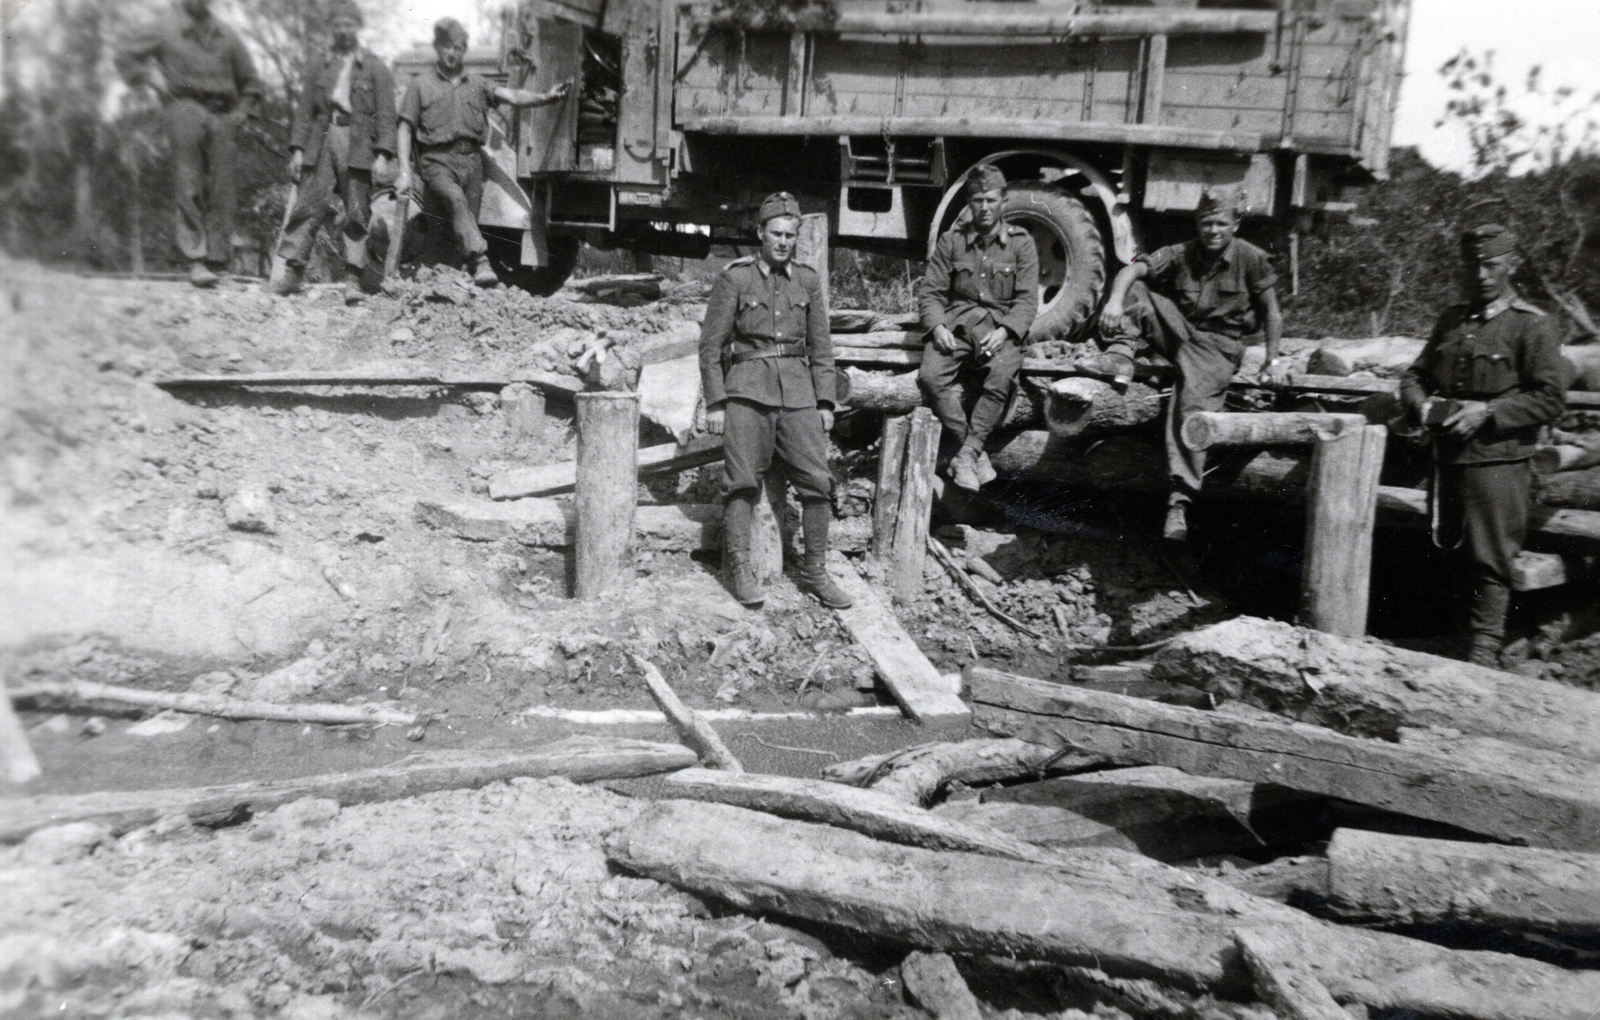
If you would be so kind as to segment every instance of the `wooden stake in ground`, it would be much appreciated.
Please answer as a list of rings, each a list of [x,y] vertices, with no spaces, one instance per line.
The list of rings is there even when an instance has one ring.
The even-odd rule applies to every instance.
[[[577,515],[575,596],[580,599],[596,599],[633,575],[633,517],[637,499],[637,467],[639,404],[637,394],[624,392],[595,392],[576,394],[577,447],[575,501]]]
[[[929,408],[919,408],[909,417],[911,421],[890,566],[890,586],[897,600],[910,601],[923,590],[923,567],[932,508],[934,476],[941,426]]]
[[[451,750],[415,754],[389,765],[349,772],[264,782],[249,782],[201,788],[113,792],[0,799],[0,843],[19,841],[38,829],[78,821],[99,821],[117,834],[181,813],[197,824],[224,824],[307,797],[335,799],[342,805],[394,800],[446,789],[470,789],[513,778],[564,776],[578,783],[628,778],[695,766],[695,754],[681,745],[639,741],[575,737],[525,750]]]
[[[28,742],[26,734],[12,706],[12,695],[0,682],[0,778],[9,783],[20,785],[40,776],[42,770]]]
[[[880,447],[879,464],[873,511],[873,535],[871,547],[872,555],[880,561],[887,563],[892,555],[894,538],[895,522],[898,515],[906,449],[910,432],[910,418],[905,414],[884,419]]]
[[[686,744],[699,755],[700,759],[713,767],[734,773],[744,773],[742,765],[722,741],[713,728],[680,700],[657,668],[643,657],[635,655],[633,659],[642,672],[651,695]]]
[[[655,803],[607,842],[608,857],[623,868],[733,905],[754,915],[774,914],[840,926],[928,951],[995,955],[1098,968],[1114,976],[1153,978],[1184,989],[1204,989],[1236,997],[1249,991],[1249,975],[1239,961],[1235,932],[1243,930],[1290,943],[1330,992],[1342,1001],[1476,1020],[1589,1020],[1600,997],[1600,973],[1571,970],[1501,953],[1455,951],[1412,939],[1326,923],[1293,908],[1248,895],[1200,875],[1116,851],[1075,852],[1050,865],[895,845],[829,826],[792,821],[724,805],[671,800]]]
[[[1311,628],[1346,637],[1361,637],[1366,631],[1371,579],[1371,552],[1379,484],[1388,432],[1382,425],[1368,425],[1337,438],[1319,439],[1314,445],[1307,494],[1306,538],[1301,581],[1300,622]]]

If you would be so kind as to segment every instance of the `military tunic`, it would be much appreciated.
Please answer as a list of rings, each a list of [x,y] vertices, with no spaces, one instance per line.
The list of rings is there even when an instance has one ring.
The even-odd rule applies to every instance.
[[[835,407],[837,387],[826,303],[817,273],[809,267],[792,263],[774,270],[760,256],[737,259],[726,267],[713,284],[702,326],[699,355],[707,410],[725,409],[724,445],[730,495],[758,490],[776,454],[803,501],[829,500],[833,478],[827,462],[828,444],[818,407]]]
[[[482,146],[488,134],[488,109],[498,103],[491,84],[480,76],[464,73],[456,78],[448,78],[436,67],[416,77],[400,102],[398,120],[411,124],[420,155],[418,173],[424,184],[425,211],[448,222],[469,260],[487,252],[487,244],[476,222],[485,180]]]
[[[1432,493],[1435,541],[1445,548],[1466,548],[1474,563],[1493,572],[1501,584],[1509,583],[1512,560],[1521,549],[1526,529],[1531,479],[1528,461],[1535,449],[1541,427],[1556,421],[1563,414],[1567,371],[1561,359],[1555,328],[1541,310],[1515,297],[1507,297],[1478,310],[1469,305],[1452,307],[1440,317],[1424,350],[1402,378],[1401,399],[1415,413],[1430,396],[1486,402],[1489,417],[1474,435],[1463,442],[1437,431],[1432,438],[1436,469]]]
[[[1039,267],[1036,247],[1031,235],[1022,227],[1002,223],[989,235],[980,237],[969,223],[941,234],[919,289],[918,302],[921,328],[929,334],[940,324],[951,330],[958,342],[954,353],[941,351],[928,339],[919,371],[919,384],[948,435],[978,449],[1000,421],[1011,397],[1022,361],[1020,346],[1037,315]],[[968,419],[957,382],[964,370],[975,374],[982,389]],[[997,327],[1005,327],[1010,337],[992,356],[980,362],[979,347],[984,338]]]
[[[1259,328],[1257,306],[1275,286],[1277,277],[1265,251],[1236,237],[1214,259],[1208,259],[1197,240],[1168,246],[1138,258],[1147,265],[1146,277],[1130,287],[1125,300],[1125,319],[1134,326],[1131,334],[1107,337],[1107,350],[1119,350],[1131,357],[1141,338],[1175,365],[1178,378],[1166,410],[1164,433],[1169,473],[1176,492],[1192,495],[1200,489],[1204,475],[1206,453],[1189,449],[1181,439],[1181,427],[1190,414],[1222,409],[1227,388],[1243,360],[1247,337]]]

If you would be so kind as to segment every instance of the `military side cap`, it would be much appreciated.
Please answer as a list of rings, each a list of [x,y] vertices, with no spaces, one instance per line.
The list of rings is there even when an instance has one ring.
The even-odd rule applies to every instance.
[[[1513,231],[1501,224],[1492,223],[1464,232],[1462,240],[1464,254],[1469,258],[1480,261],[1515,252],[1517,248],[1517,239]]]
[[[997,167],[990,164],[984,164],[973,169],[969,175],[966,186],[969,194],[983,194],[991,191],[1004,190],[1007,183],[1003,172]]]
[[[1236,189],[1226,188],[1208,188],[1203,191],[1195,211],[1196,218],[1219,213],[1225,213],[1235,216],[1242,215],[1242,197]]]
[[[764,224],[771,219],[779,217],[791,217],[800,218],[802,214],[797,200],[792,194],[785,192],[780,192],[769,195],[760,206],[759,223]]]
[[[468,34],[465,28],[459,21],[452,17],[445,17],[436,22],[434,26],[434,45],[453,43],[468,44]]]
[[[353,20],[358,24],[364,24],[364,15],[359,6],[352,0],[332,0],[328,8],[327,16],[329,21],[341,18],[347,18]]]

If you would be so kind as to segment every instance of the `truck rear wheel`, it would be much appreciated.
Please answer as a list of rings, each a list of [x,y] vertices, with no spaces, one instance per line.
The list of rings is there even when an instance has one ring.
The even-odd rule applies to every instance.
[[[561,288],[575,268],[580,248],[580,239],[569,235],[556,235],[549,238],[550,263],[546,266],[532,267],[521,264],[521,237],[498,233],[490,228],[482,230],[488,246],[488,257],[492,267],[504,285],[524,289],[537,296],[549,296]]]
[[[1106,247],[1092,213],[1075,197],[1045,184],[1019,182],[1008,187],[1003,214],[1005,220],[1030,231],[1038,251],[1040,264],[1040,306],[1027,342],[1071,339],[1087,327],[1100,300],[1106,277]]]

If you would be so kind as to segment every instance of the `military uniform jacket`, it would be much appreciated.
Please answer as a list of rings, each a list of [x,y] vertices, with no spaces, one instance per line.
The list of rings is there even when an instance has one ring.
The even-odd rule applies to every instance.
[[[480,76],[466,73],[455,79],[446,78],[436,66],[415,76],[402,99],[398,114],[400,119],[413,125],[417,144],[423,146],[447,145],[461,139],[482,143],[488,136],[488,109],[498,104],[493,85]]]
[[[1563,414],[1567,374],[1554,328],[1541,310],[1517,298],[1500,300],[1480,310],[1468,305],[1454,306],[1441,315],[1424,350],[1402,378],[1401,397],[1407,407],[1415,410],[1429,395],[1487,402],[1490,415],[1480,431],[1464,443],[1436,433],[1435,457],[1442,464],[1491,463],[1526,459],[1533,454],[1540,426],[1556,421]]]
[[[715,410],[732,397],[771,407],[836,406],[835,367],[827,309],[818,274],[810,267],[791,262],[783,270],[773,270],[759,255],[735,260],[720,273],[712,288],[702,326],[699,355],[706,408]],[[732,363],[736,354],[769,349],[781,344],[805,345],[808,357],[761,358]]]
[[[233,101],[244,95],[259,97],[264,90],[249,52],[232,29],[211,17],[197,21],[182,13],[171,19],[132,37],[118,51],[115,61],[118,70],[130,84],[139,84],[146,79],[145,62],[154,60],[174,98],[183,99]]]
[[[360,170],[371,170],[376,151],[392,155],[397,151],[397,124],[394,83],[389,70],[380,58],[363,48],[355,52],[349,79],[350,148],[348,168]],[[336,111],[331,96],[338,83],[344,56],[337,53],[325,56],[312,66],[292,121],[289,148],[302,148],[307,166],[316,165],[330,123]]]
[[[1147,285],[1171,298],[1185,318],[1198,330],[1240,339],[1259,330],[1256,301],[1278,281],[1266,251],[1235,237],[1216,258],[1208,262],[1197,240],[1163,247],[1138,259],[1147,265]]]
[[[996,232],[981,238],[969,223],[940,235],[917,294],[922,329],[928,332],[941,325],[978,341],[997,326],[1005,327],[1019,343],[1025,338],[1037,314],[1039,266],[1035,243],[1026,229],[1001,222]]]

